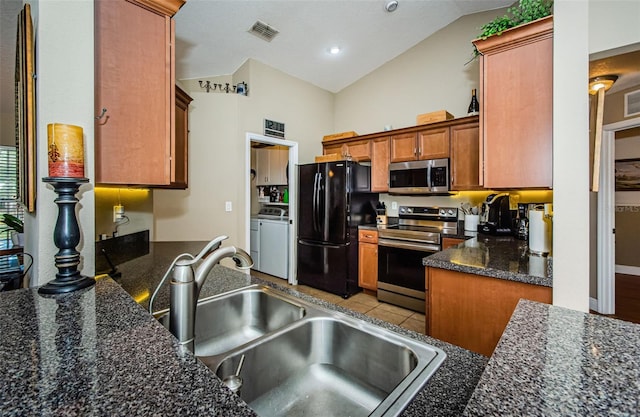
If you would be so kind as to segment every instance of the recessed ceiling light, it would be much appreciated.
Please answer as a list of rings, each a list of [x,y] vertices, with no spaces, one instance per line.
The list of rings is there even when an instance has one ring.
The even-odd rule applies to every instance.
[[[339,54],[341,52],[341,48],[337,46],[334,46],[329,49],[329,53],[333,55]]]
[[[396,10],[398,6],[398,1],[394,0],[393,0],[386,3],[385,8],[387,12],[392,12]]]

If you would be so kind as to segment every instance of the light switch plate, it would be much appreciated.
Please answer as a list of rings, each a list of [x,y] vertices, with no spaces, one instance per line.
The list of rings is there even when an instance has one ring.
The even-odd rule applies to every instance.
[[[225,204],[225,211],[227,212],[231,212],[232,210],[232,202],[230,201],[226,201]]]
[[[392,203],[391,201],[391,208],[392,210],[396,210],[398,209],[398,205],[397,202],[393,201]]]

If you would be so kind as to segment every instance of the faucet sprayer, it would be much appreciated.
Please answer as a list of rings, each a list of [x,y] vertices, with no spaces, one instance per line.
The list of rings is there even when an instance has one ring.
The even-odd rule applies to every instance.
[[[150,300],[149,310],[152,314],[152,303],[158,291],[172,270],[173,272],[170,290],[170,325],[169,329],[178,339],[181,345],[186,345],[192,352],[194,347],[194,333],[195,313],[200,290],[212,268],[224,258],[231,257],[238,269],[250,269],[253,265],[253,261],[249,254],[243,250],[232,246],[220,248],[222,241],[229,238],[226,236],[219,236],[208,243],[196,257],[189,254],[181,254],[173,262],[165,274]],[[193,265],[201,260],[203,260],[194,273]]]

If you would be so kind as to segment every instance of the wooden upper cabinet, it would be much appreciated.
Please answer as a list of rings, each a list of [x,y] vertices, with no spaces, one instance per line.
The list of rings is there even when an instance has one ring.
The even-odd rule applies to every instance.
[[[355,140],[347,143],[329,144],[323,145],[323,155],[334,154],[338,154],[344,156],[351,156],[355,161],[371,160],[370,140]]]
[[[439,128],[431,129],[421,131],[417,133],[418,151],[418,160],[448,158],[449,156],[449,148],[450,142],[449,127],[443,127]]]
[[[172,152],[173,157],[172,161],[174,164],[175,180],[172,182],[171,187],[184,189],[188,188],[188,108],[192,98],[185,92],[176,85],[175,90],[175,146]]]
[[[134,2],[122,0],[96,0],[95,5],[95,47],[96,61],[95,88],[95,113],[103,116],[96,120],[95,139],[95,167],[96,183],[130,185],[169,185],[176,180],[175,166],[172,162],[176,145],[175,136],[174,35],[175,31],[174,22],[170,16],[151,7],[155,3],[177,3],[171,1],[149,0]]]
[[[457,191],[482,189],[479,180],[480,157],[479,116],[471,116],[462,118],[434,123],[428,126],[422,125],[404,128],[394,132],[378,132],[367,135],[322,143],[324,155],[350,153],[356,161],[371,160],[371,174],[372,192],[388,192],[389,164],[393,162],[413,161],[418,159],[429,159],[450,158],[450,166],[452,189]]]
[[[390,143],[390,162],[400,162],[416,160],[436,159],[449,157],[449,126],[427,129],[423,129],[417,132],[404,133],[391,136]]]
[[[390,141],[390,162],[401,162],[415,160],[417,159],[417,152],[416,133],[414,132],[392,135]]]
[[[474,44],[481,53],[480,62],[480,103],[482,146],[484,161],[484,187],[489,188],[552,188],[552,75],[553,17],[551,16],[521,26],[504,31],[501,36],[493,36],[483,40],[475,40]]]
[[[186,0],[126,0],[130,2],[137,4],[142,7],[149,9],[159,14],[162,14],[171,17],[183,6]]]
[[[258,186],[269,185],[288,185],[288,173],[287,175],[289,156],[289,147],[279,146],[256,149],[256,183]]]
[[[473,122],[460,125],[451,126],[450,131],[451,138],[450,147],[450,164],[451,190],[458,191],[481,189],[479,174],[480,169],[479,146],[479,126],[478,122]]]
[[[389,150],[389,137],[371,139],[371,192],[388,192],[389,170],[389,163],[390,159]]]
[[[363,140],[359,141],[355,141],[348,144],[348,154],[357,161],[364,160],[370,160],[371,156],[370,141],[368,140]]]

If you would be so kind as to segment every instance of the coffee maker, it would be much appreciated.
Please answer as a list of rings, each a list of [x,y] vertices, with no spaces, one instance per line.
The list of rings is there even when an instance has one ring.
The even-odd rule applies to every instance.
[[[482,211],[478,228],[478,232],[485,234],[496,235],[509,235],[513,234],[513,216],[510,207],[509,196],[507,192],[500,194],[492,194],[488,196],[482,207]]]

